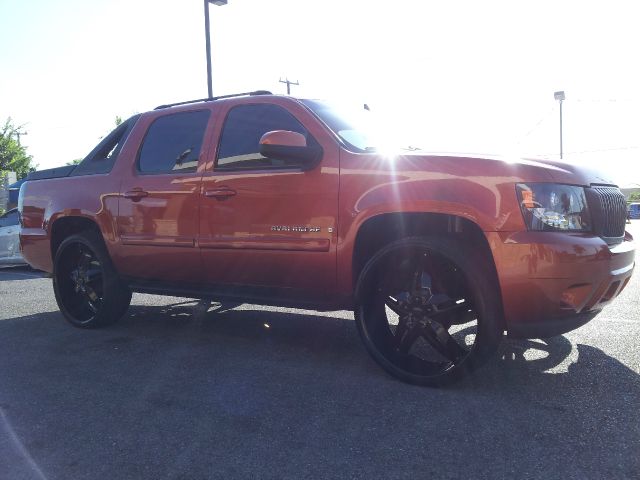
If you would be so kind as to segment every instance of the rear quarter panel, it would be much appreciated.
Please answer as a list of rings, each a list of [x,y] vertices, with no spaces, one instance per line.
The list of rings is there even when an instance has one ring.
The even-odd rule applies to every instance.
[[[116,240],[114,216],[117,212],[119,188],[119,181],[106,174],[58,178],[26,182],[22,188],[21,194],[22,216],[21,247],[24,257],[32,267],[49,272],[53,272],[53,262],[51,248],[51,230],[56,221],[64,217],[82,217],[94,221],[99,227],[109,250],[113,248]]]

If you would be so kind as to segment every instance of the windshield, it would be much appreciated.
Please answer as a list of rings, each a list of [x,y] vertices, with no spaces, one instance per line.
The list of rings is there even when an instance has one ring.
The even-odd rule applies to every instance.
[[[403,149],[408,150],[418,150],[418,148],[400,140],[396,136],[389,134],[392,130],[383,126],[370,111],[365,108],[361,110],[345,108],[321,101],[313,100],[300,100],[309,108],[349,147],[354,150],[364,152],[372,152]]]

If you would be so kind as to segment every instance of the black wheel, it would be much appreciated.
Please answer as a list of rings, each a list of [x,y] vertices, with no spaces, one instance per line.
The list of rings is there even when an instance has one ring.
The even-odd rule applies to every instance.
[[[53,283],[56,300],[61,311],[66,319],[75,326],[85,328],[93,328],[113,323],[120,319],[126,311],[131,301],[131,291],[120,280],[112,265],[101,237],[92,232],[84,232],[65,239],[60,245],[55,255],[54,264]]]
[[[360,335],[369,353],[385,370],[405,382],[428,386],[440,386],[456,380],[480,365],[496,351],[503,333],[500,302],[493,276],[482,261],[475,259],[461,243],[448,239],[421,237],[411,237],[394,242],[384,247],[369,260],[360,274],[356,291],[355,319]]]

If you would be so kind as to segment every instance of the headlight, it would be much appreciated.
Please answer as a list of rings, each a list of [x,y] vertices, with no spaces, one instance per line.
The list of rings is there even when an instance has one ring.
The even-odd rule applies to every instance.
[[[547,183],[534,183],[530,184],[517,184],[516,189],[522,212],[527,228],[531,231],[592,231],[591,218],[585,196],[584,188],[575,186]]]

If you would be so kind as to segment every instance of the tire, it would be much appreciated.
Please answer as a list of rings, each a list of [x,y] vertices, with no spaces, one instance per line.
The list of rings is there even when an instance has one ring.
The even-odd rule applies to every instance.
[[[364,345],[375,361],[390,374],[405,382],[425,386],[441,386],[458,380],[481,365],[495,353],[503,334],[501,302],[493,272],[485,260],[474,258],[473,253],[460,242],[449,238],[431,237],[409,237],[387,245],[373,255],[363,268],[356,287],[355,317],[358,330]]]
[[[72,325],[82,328],[95,328],[115,323],[124,315],[130,304],[132,294],[128,287],[122,283],[112,264],[100,235],[90,231],[86,231],[67,238],[61,243],[55,254],[54,263],[53,284],[56,301],[63,315]]]

